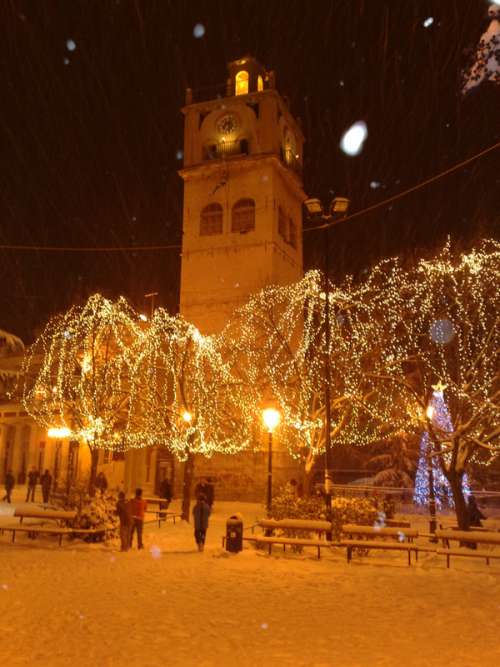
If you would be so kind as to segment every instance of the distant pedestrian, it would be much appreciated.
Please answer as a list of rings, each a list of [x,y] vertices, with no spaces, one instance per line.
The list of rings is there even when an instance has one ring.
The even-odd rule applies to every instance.
[[[202,495],[206,497],[206,482],[205,478],[202,478],[197,484],[195,487],[194,492],[196,497]]]
[[[211,511],[214,502],[215,496],[215,490],[214,485],[211,478],[207,476],[205,484],[205,491],[206,501]]]
[[[131,545],[131,529],[132,525],[131,508],[130,504],[126,499],[125,494],[122,490],[118,495],[118,500],[116,506],[116,512],[119,518],[120,524],[120,530],[121,552],[127,552]]]
[[[104,495],[107,490],[108,486],[107,478],[103,472],[99,472],[96,478],[95,482],[95,486],[101,493],[101,495]]]
[[[27,489],[26,502],[30,501],[35,502],[35,493],[36,487],[38,480],[39,474],[36,468],[32,467],[31,471],[28,474],[28,482]]]
[[[46,469],[40,479],[41,487],[42,489],[43,503],[47,504],[49,501],[52,484],[52,477],[48,469]]]
[[[204,550],[206,535],[210,513],[210,508],[206,501],[205,495],[200,494],[197,498],[197,501],[193,508],[192,512],[194,521],[194,534],[197,545],[200,552]]]
[[[159,505],[160,515],[159,513],[160,518],[164,519],[166,518],[166,514],[164,510],[167,510],[171,502],[172,498],[172,491],[170,481],[165,477],[160,484],[159,491],[159,495],[162,500]]]
[[[143,528],[145,512],[147,508],[147,502],[142,497],[142,489],[138,488],[135,492],[135,497],[130,502],[130,510],[132,521],[130,535],[130,546],[132,548],[134,532],[138,533],[137,534],[138,549],[143,549],[142,534],[143,536]]]
[[[11,503],[11,494],[13,489],[15,485],[15,479],[13,474],[11,470],[8,470],[5,476],[4,483],[6,493],[3,498],[3,501],[8,501],[6,502]]]
[[[469,525],[472,527],[482,527],[481,519],[482,520],[486,519],[486,516],[480,511],[475,498],[472,494],[469,496],[468,503]]]

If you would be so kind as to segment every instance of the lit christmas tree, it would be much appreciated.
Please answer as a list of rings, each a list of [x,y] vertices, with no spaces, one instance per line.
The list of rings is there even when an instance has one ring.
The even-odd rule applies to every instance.
[[[424,431],[420,443],[420,456],[415,481],[414,502],[418,505],[427,506],[429,502],[429,472],[428,468],[431,443],[428,432]],[[428,407],[428,414],[436,428],[443,432],[448,433],[453,432],[453,427],[450,414],[443,395],[443,391],[439,385],[434,391]],[[436,504],[436,508],[440,510],[443,506],[454,507],[451,488],[441,468],[438,456],[433,456],[432,461],[432,475]],[[466,473],[463,478],[463,491],[466,497],[471,493]]]

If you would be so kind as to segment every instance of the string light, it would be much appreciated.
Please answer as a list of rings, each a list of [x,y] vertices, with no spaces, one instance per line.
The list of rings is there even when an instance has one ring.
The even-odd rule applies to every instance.
[[[293,456],[309,464],[324,451],[325,294],[323,276],[314,270],[292,285],[265,287],[237,311],[220,336],[204,336],[191,324],[158,308],[147,323],[122,298],[113,303],[96,294],[85,303],[52,320],[25,357],[23,401],[29,414],[47,427],[69,428],[75,438],[87,441],[93,447],[118,448],[166,446],[181,459],[190,454],[234,453],[260,445],[262,406],[272,398],[281,415],[279,438]],[[379,263],[360,284],[351,279],[330,288],[330,375],[333,446],[363,445],[392,438],[398,433],[421,432],[428,396],[446,391],[453,427],[446,431],[435,425],[430,434],[436,451],[455,451],[457,456],[442,458],[462,471],[470,460],[486,462],[499,451],[499,368],[498,285],[500,245],[488,240],[471,252],[454,258],[448,245],[433,260],[423,260],[408,270],[396,258]]]

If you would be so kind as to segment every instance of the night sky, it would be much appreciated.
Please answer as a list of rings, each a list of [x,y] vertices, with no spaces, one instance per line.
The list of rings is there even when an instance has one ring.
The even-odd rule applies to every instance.
[[[0,4],[0,82],[0,243],[45,246],[131,246],[179,244],[181,240],[182,190],[177,153],[183,145],[181,108],[186,87],[216,86],[226,80],[226,62],[250,52],[276,74],[278,91],[289,99],[293,113],[301,118],[307,141],[303,178],[306,192],[327,201],[336,195],[349,196],[354,212],[388,197],[500,141],[500,87],[487,84],[463,97],[460,92],[461,73],[487,24],[487,0],[259,0],[190,2],[182,0],[3,0]],[[336,227],[331,233],[333,277],[340,279],[347,271],[359,275],[382,257],[401,252],[412,257],[431,252],[450,235],[460,248],[483,236],[497,236],[500,225],[500,151],[496,151],[454,174],[389,206]],[[1,327],[30,340],[49,316],[98,290],[109,296],[125,295],[139,308],[144,307],[144,292],[159,291],[161,305],[177,311],[180,263],[179,250],[88,253],[1,250]],[[348,158],[338,149],[341,134],[357,119],[367,122],[369,136],[361,156]],[[321,265],[322,231],[305,234],[305,268]],[[197,39],[192,31],[201,23],[205,34]],[[430,16],[435,20],[427,29],[422,23]]]

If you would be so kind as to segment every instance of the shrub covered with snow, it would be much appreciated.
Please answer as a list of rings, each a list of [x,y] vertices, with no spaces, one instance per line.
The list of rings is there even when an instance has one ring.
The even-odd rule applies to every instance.
[[[62,497],[54,503],[68,510],[74,510],[78,513],[72,527],[86,529],[98,529],[105,528],[108,536],[112,536],[116,534],[119,525],[119,521],[116,513],[116,507],[117,497],[111,493],[107,493],[103,495],[99,493],[94,497],[90,497],[87,492],[87,483],[73,485],[68,496]]]
[[[373,525],[377,519],[378,513],[377,509],[371,500],[366,498],[338,496],[332,498],[332,510],[331,514],[332,526],[332,536],[334,540],[340,539],[342,525],[349,523],[368,525]],[[272,519],[309,519],[314,520],[325,519],[326,510],[324,499],[320,496],[305,498],[298,498],[286,489],[273,498]],[[309,533],[302,531],[288,531],[284,532],[287,536],[308,537]]]
[[[116,513],[116,507],[117,497],[111,494],[98,495],[93,498],[88,497],[78,512],[74,525],[81,528],[106,528],[107,531],[115,532],[118,527],[119,522]]]

